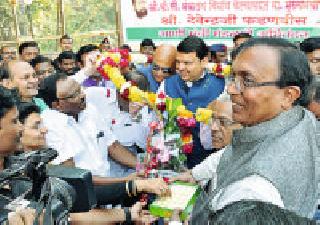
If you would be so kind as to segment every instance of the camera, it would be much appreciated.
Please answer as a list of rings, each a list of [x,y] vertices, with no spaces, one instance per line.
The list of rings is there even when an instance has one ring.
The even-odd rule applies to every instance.
[[[96,205],[96,197],[92,182],[92,175],[90,171],[76,168],[61,166],[48,165],[57,155],[57,151],[50,149],[44,149],[35,151],[23,153],[18,155],[9,157],[7,169],[0,172],[0,195],[3,191],[4,187],[18,181],[27,182],[31,187],[27,193],[24,193],[19,196],[14,196],[13,200],[5,199],[4,204],[0,205],[2,212],[0,216],[0,223],[6,221],[6,216],[9,210],[15,210],[16,206],[25,204],[25,197],[29,202],[28,207],[35,208],[37,212],[42,212],[43,208],[50,212],[52,219],[56,222],[66,219],[68,214],[74,212],[87,212]]]

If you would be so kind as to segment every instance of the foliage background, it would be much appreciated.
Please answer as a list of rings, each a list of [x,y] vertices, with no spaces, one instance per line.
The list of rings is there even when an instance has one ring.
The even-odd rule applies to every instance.
[[[76,50],[81,44],[88,43],[99,43],[107,31],[116,30],[116,23],[115,0],[64,0],[65,33],[70,35],[74,38],[75,48]],[[57,50],[57,38],[62,35],[58,30],[58,22],[57,18],[58,4],[58,0],[33,0],[31,5],[27,5],[25,0],[17,0],[17,12],[19,32],[20,33],[19,40],[35,39],[40,45],[42,52],[51,52]],[[13,0],[0,0],[0,41],[16,41],[13,8],[11,2]]]

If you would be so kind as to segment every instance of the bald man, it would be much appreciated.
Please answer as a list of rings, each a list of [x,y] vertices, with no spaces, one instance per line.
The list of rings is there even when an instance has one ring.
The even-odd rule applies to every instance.
[[[157,92],[158,89],[162,81],[166,78],[170,76],[175,73],[176,47],[169,45],[160,45],[156,50],[154,53],[153,58],[153,63],[151,67],[149,67],[140,70],[147,78],[150,86],[150,90],[153,92]]]
[[[29,63],[22,61],[18,61],[14,60],[16,61],[10,61],[8,64],[9,82],[9,88],[17,88],[18,91],[22,101],[28,102],[31,101],[34,96],[38,94],[38,79],[35,75],[35,71]]]
[[[27,62],[19,60],[15,60],[9,62],[7,66],[9,77],[8,81],[4,83],[4,87],[5,86],[10,89],[16,88],[18,92],[21,102],[33,102],[39,107],[41,112],[48,108],[48,107],[42,99],[37,97],[39,86],[39,81],[32,66]]]

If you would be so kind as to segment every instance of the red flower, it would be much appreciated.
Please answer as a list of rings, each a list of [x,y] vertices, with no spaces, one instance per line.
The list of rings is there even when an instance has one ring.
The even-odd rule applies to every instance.
[[[119,52],[121,56],[121,58],[123,58],[128,59],[129,57],[129,51],[126,49],[121,49]]]
[[[152,55],[148,55],[147,58],[147,63],[152,63],[153,61],[153,56]]]
[[[148,153],[152,153],[153,149],[153,148],[149,146],[148,148],[147,146],[147,151]]]
[[[169,178],[167,177],[163,177],[164,182],[169,183]]]
[[[118,66],[117,65],[116,63],[112,58],[108,57],[106,59],[106,63],[111,66],[114,67]]]
[[[177,117],[177,122],[179,127],[182,128],[182,127],[186,127],[187,123],[185,118],[179,117],[178,119]]]
[[[221,64],[219,64],[221,63],[217,64],[216,71],[216,73],[222,73],[223,69]]]
[[[160,102],[159,104],[158,102],[156,106],[158,110],[162,112],[166,110],[166,104],[164,102]]]
[[[182,146],[182,150],[184,154],[191,154],[193,150],[193,143],[190,143],[186,144]]]
[[[152,130],[158,129],[157,128],[159,124],[157,123],[159,122],[154,121],[152,121],[149,125]]]
[[[161,91],[158,95],[158,98],[163,99],[167,96],[162,92]]]
[[[120,65],[121,68],[128,67],[129,66],[129,62],[128,59],[121,58],[120,61],[119,65]]]
[[[129,96],[129,89],[127,88],[128,89],[124,89],[122,93],[120,93],[120,97],[126,100],[128,100]]]

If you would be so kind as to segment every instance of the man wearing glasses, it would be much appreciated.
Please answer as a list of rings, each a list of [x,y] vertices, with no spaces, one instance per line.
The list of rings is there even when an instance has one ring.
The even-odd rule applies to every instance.
[[[315,119],[303,106],[307,106],[310,100],[309,93],[312,81],[312,76],[306,56],[293,45],[284,39],[267,38],[253,38],[239,47],[236,51],[232,67],[234,79],[228,87],[228,92],[231,96],[233,107],[233,120],[242,125],[242,129],[234,131],[231,145],[227,146],[221,156],[215,155],[216,166],[212,171],[213,190],[209,195],[203,194],[198,200],[193,213],[192,220],[198,222],[209,219],[205,214],[211,210],[215,211],[222,208],[232,202],[248,199],[269,202],[294,212],[298,215],[311,218],[316,210],[317,192],[317,186],[320,176],[318,172],[319,165],[316,159],[319,155],[319,149],[316,142]]]
[[[168,45],[162,45],[156,48],[153,58],[153,62],[150,66],[141,68],[137,68],[137,70],[141,72],[148,79],[150,91],[154,92],[155,93],[157,92],[163,80],[168,77],[175,73],[176,48],[174,46]]]
[[[207,107],[208,104],[214,100],[223,92],[225,83],[223,79],[217,77],[207,73],[206,69],[208,62],[208,48],[202,39],[194,36],[189,36],[180,42],[177,47],[176,66],[177,74],[169,77],[165,81],[165,91],[167,95],[173,98],[181,98],[186,108],[194,112],[200,107]],[[194,144],[192,153],[187,155],[187,164],[188,168],[191,168],[198,164],[211,154],[212,150],[204,150],[203,146],[201,145],[199,135],[200,125],[199,124],[192,130],[193,136],[193,144]]]
[[[232,119],[232,101],[225,101],[215,100],[209,107],[214,111],[213,115],[212,120],[209,127],[210,131],[205,134],[204,131],[200,130],[200,134],[201,142],[206,148],[213,148],[217,152],[212,154],[199,164],[190,170],[186,172],[181,174],[173,179],[187,182],[201,182],[210,180],[215,169],[217,161],[217,155],[221,155],[223,152],[225,147],[231,143],[232,135],[232,131],[239,128],[239,125],[234,123]],[[203,125],[204,127],[209,125]],[[205,142],[211,142],[206,144]]]

